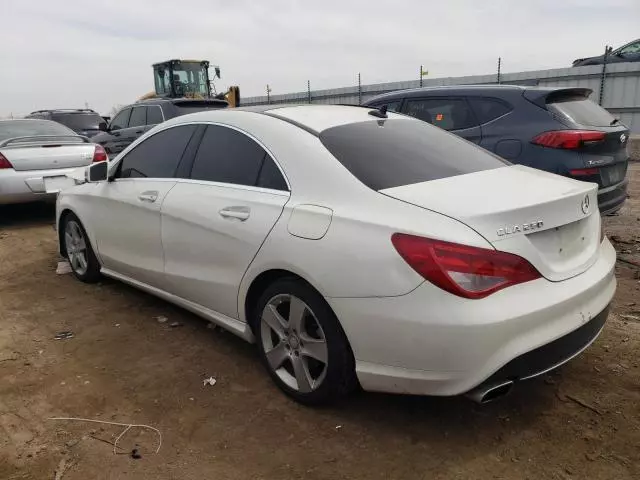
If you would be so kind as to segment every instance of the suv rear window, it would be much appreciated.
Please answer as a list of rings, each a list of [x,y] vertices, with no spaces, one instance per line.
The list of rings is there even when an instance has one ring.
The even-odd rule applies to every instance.
[[[103,118],[96,113],[53,113],[51,117],[52,120],[62,124],[74,130],[98,130],[100,123],[105,123]]]
[[[554,114],[568,121],[573,124],[598,127],[601,126],[609,126],[614,123],[615,117],[613,116],[603,108],[582,95],[571,95],[553,99],[546,107]]]
[[[423,122],[406,119],[392,119],[388,120],[359,122],[333,127],[323,131],[319,136],[322,143],[351,173],[363,183],[374,190],[379,190],[444,178],[505,166],[509,163],[490,153],[456,136]]]

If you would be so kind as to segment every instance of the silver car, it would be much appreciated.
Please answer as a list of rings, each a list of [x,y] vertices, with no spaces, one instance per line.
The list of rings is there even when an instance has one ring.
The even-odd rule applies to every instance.
[[[74,182],[65,176],[79,167],[87,166],[93,162],[106,161],[108,156],[100,145],[92,144],[88,139],[77,134],[68,128],[58,123],[46,120],[20,119],[20,120],[0,120],[0,205],[5,204],[23,203],[54,199],[56,192]]]

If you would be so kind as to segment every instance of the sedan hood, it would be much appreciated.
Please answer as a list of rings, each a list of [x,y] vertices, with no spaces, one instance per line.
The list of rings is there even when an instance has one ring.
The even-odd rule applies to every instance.
[[[498,250],[513,253],[527,259],[549,280],[558,281],[577,275],[587,269],[596,259],[600,237],[600,219],[597,206],[597,185],[570,179],[520,165],[506,167],[382,190],[380,192],[390,197],[449,216],[466,224],[484,237]]]

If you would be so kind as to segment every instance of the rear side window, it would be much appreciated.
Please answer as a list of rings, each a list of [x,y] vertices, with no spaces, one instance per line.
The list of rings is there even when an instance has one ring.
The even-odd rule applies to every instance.
[[[559,98],[552,98],[551,102],[547,104],[548,110],[561,119],[570,124],[574,124],[586,126],[609,126],[615,123],[615,117],[598,105],[582,95],[573,95],[569,96],[563,96]]]
[[[287,191],[288,189],[285,179],[277,166],[270,156],[266,155],[264,158],[263,164],[258,177],[257,186],[259,187],[277,190]]]
[[[145,126],[146,122],[146,107],[135,107],[131,115],[129,122],[129,127]]]
[[[234,129],[210,124],[204,134],[196,155],[191,174],[192,179],[241,185],[254,186],[279,190],[288,190],[286,183],[280,171],[273,160],[261,146],[248,136]]]
[[[330,128],[320,133],[320,139],[326,148],[357,178],[363,183],[374,190],[379,190],[455,176],[504,166],[509,164],[496,156],[451,134],[445,133],[422,122],[418,122],[407,119],[395,119],[383,121],[371,121],[348,124]]]
[[[164,130],[146,139],[125,155],[120,164],[118,178],[170,178],[174,177],[178,165],[190,139],[197,128],[195,125],[183,125]]]
[[[469,97],[468,99],[477,118],[480,124],[484,124],[504,115],[511,111],[513,107],[502,101],[494,98],[474,97]]]
[[[160,106],[147,106],[147,125],[153,125],[158,124],[163,122],[163,118],[161,108]]]
[[[447,130],[458,130],[473,127],[476,123],[468,104],[464,98],[433,98],[429,99],[422,99],[408,100],[405,109],[405,113],[409,115]]]
[[[237,130],[221,126],[209,125],[202,139],[195,158],[191,174],[192,179],[251,186],[255,186],[266,153],[263,148],[250,138]]]

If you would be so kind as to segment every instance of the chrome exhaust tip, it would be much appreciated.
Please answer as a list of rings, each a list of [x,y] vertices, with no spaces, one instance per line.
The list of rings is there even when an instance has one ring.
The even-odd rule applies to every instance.
[[[493,401],[505,396],[510,392],[514,382],[509,380],[501,383],[482,386],[467,393],[466,396],[478,404],[485,404]]]

